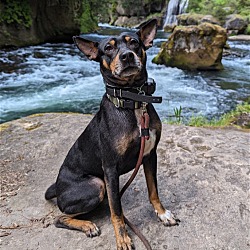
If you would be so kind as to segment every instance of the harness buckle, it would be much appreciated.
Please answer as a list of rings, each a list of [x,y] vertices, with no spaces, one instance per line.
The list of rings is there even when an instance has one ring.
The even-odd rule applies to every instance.
[[[142,102],[142,107],[141,105],[142,109],[142,115],[145,115],[143,114],[147,112],[147,107],[148,103],[144,102]]]
[[[115,87],[113,90],[113,95],[116,99],[117,97],[117,95]],[[119,89],[118,97],[119,96],[121,99],[122,97],[122,89]]]
[[[114,104],[116,108],[120,108],[121,106],[120,99],[117,97],[115,97],[116,103],[114,103]]]

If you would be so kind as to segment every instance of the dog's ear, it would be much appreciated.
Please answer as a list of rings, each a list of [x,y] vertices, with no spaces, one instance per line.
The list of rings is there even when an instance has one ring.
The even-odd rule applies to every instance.
[[[152,47],[153,43],[153,41],[155,37],[157,30],[157,19],[152,19],[148,21],[143,23],[140,25],[140,29],[137,33],[138,37],[139,36],[143,43],[146,49]]]
[[[87,56],[89,60],[99,61],[98,52],[98,42],[94,42],[83,38],[79,36],[74,36],[73,39],[75,43],[79,50]]]

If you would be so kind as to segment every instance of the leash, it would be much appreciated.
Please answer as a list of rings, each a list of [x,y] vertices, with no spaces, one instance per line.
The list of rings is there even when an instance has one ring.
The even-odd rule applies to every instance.
[[[136,176],[142,163],[144,152],[145,147],[145,143],[149,138],[149,116],[147,112],[147,108],[146,107],[148,103],[162,103],[162,97],[156,96],[151,96],[155,91],[155,85],[154,79],[150,78],[142,86],[133,88],[129,87],[119,88],[110,85],[106,82],[106,95],[109,100],[114,104],[116,108],[133,109],[131,110],[142,108],[142,114],[140,123],[141,127],[141,143],[139,155],[134,171],[129,179],[123,187],[120,192],[120,198],[132,182]],[[140,239],[146,248],[148,250],[152,250],[152,249],[148,241],[135,225],[133,225],[124,215],[124,221],[131,229]]]
[[[132,182],[137,174],[141,165],[143,157],[145,146],[145,140],[148,140],[149,138],[149,116],[148,114],[144,109],[143,112],[141,119],[141,143],[139,155],[135,168],[131,176],[124,186],[120,192],[120,195],[121,197]]]
[[[142,163],[145,146],[145,141],[149,139],[149,116],[146,109],[146,103],[143,103],[142,113],[141,122],[141,143],[139,155],[135,168],[132,174],[129,179],[123,187],[121,191],[120,192],[120,197],[121,197],[132,182],[136,176]],[[140,238],[147,250],[152,250],[152,249],[148,241],[135,225],[133,225],[124,215],[124,220],[125,222],[139,238]]]

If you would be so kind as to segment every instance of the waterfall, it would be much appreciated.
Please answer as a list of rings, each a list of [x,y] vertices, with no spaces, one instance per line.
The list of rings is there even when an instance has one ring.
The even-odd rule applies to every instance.
[[[168,5],[165,18],[164,27],[167,25],[170,25],[177,24],[177,20],[176,16],[185,12],[188,6],[188,4],[189,0],[170,0],[168,4]]]

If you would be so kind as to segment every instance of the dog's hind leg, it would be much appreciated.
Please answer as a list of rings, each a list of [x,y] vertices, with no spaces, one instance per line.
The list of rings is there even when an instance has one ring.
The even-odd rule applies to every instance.
[[[45,199],[48,200],[49,200],[56,197],[56,183],[53,184],[49,187],[45,193]]]
[[[56,218],[55,223],[54,223],[56,227],[77,230],[84,232],[88,237],[92,237],[100,235],[100,231],[96,225],[90,221],[82,220],[76,218],[78,215],[85,214],[91,211],[97,207],[104,198],[105,192],[105,186],[104,182],[100,178],[92,176],[85,176],[82,180],[73,182],[72,186],[67,182],[60,182],[56,184],[59,186],[58,190],[60,191],[60,185],[64,189],[63,192],[57,192],[60,194],[57,197],[58,205],[60,209],[64,214]],[[64,187],[68,187],[65,190]]]
[[[57,217],[54,222],[54,225],[59,228],[63,228],[81,231],[85,233],[86,235],[87,236],[92,238],[93,237],[98,236],[100,235],[100,231],[96,224],[90,221],[75,219],[76,215],[77,216],[81,214],[78,214],[74,215],[62,215]]]

